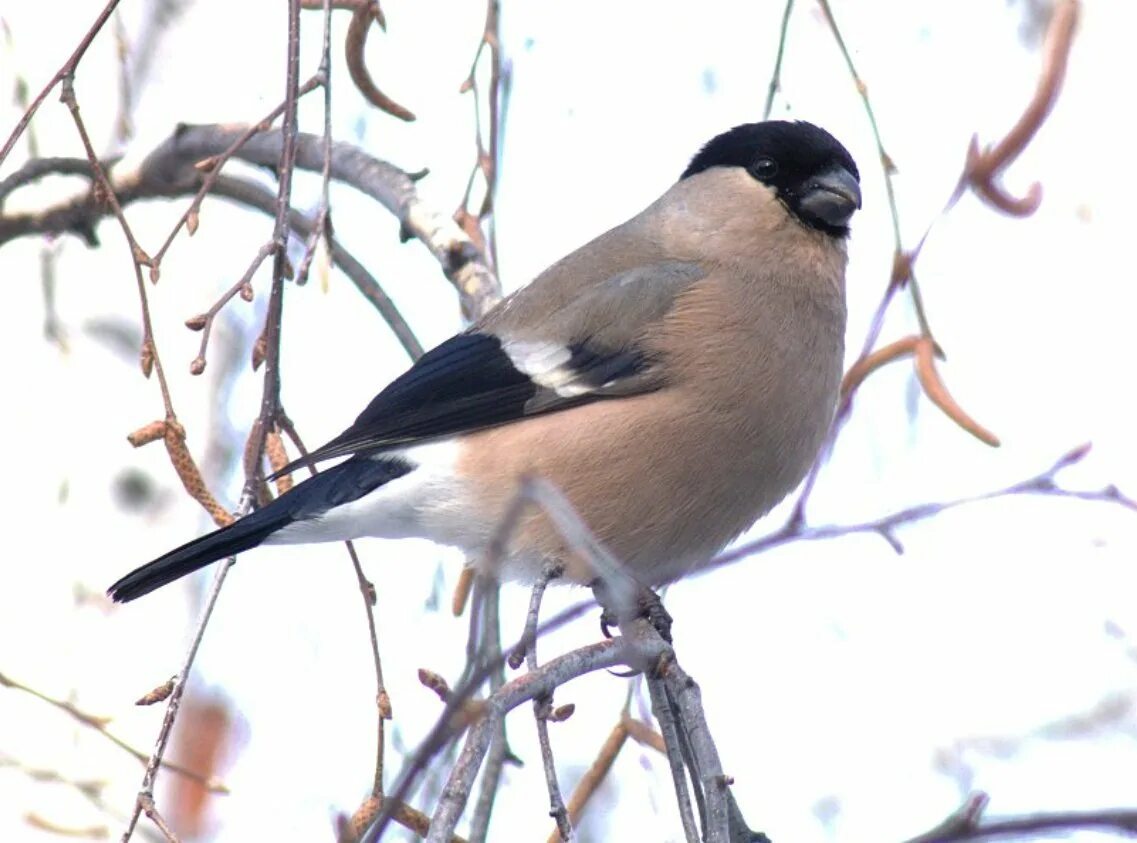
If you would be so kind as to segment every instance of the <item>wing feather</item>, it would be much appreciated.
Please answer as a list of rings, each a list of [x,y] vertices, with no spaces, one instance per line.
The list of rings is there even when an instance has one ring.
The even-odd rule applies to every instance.
[[[319,449],[283,468],[278,475],[304,465],[351,454],[373,453],[519,420],[537,414],[557,411],[583,403],[658,389],[665,381],[654,354],[643,341],[649,325],[665,317],[678,294],[703,275],[693,264],[673,262],[634,269],[585,288],[584,295],[551,313],[545,326],[531,326],[525,333],[512,331],[508,318],[493,325],[494,333],[473,328],[448,340],[427,353],[378,394],[346,430]],[[528,304],[523,289],[519,303]],[[632,302],[633,307],[618,307],[623,302]]]

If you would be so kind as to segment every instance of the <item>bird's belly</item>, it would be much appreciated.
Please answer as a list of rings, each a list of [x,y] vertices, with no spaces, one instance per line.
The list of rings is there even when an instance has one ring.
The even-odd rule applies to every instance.
[[[588,527],[638,579],[649,584],[668,579],[721,549],[793,489],[811,464],[832,413],[832,396],[822,395],[809,406],[794,405],[804,416],[801,424],[788,424],[786,419],[755,417],[729,407],[715,413],[657,393],[611,402],[601,402],[474,435],[464,443],[458,467],[462,474],[477,478],[472,487],[489,512],[500,518],[523,475],[532,474],[548,479],[564,493]],[[544,558],[564,560],[571,578],[586,583],[599,575],[540,514],[524,519],[513,544],[514,553],[503,573],[511,578],[530,579]],[[691,412],[701,413],[699,425],[691,425]]]

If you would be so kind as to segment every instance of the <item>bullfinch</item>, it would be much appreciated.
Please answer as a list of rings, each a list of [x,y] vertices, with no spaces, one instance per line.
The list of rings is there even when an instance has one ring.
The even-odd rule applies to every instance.
[[[422,537],[481,556],[524,476],[540,476],[555,485],[631,576],[645,587],[675,578],[740,535],[795,487],[816,457],[833,418],[841,375],[846,318],[845,277],[850,219],[861,204],[858,168],[846,148],[825,130],[806,122],[768,121],[737,126],[705,144],[672,186],[646,209],[558,261],[475,323],[422,356],[412,367],[384,388],[344,432],[289,468],[341,459],[248,515],[165,554],[114,582],[108,592],[115,601],[130,601],[220,559],[266,545],[339,541],[366,537]],[[522,519],[496,577],[531,582],[550,560],[564,566],[564,579],[587,584],[599,576],[537,510]]]

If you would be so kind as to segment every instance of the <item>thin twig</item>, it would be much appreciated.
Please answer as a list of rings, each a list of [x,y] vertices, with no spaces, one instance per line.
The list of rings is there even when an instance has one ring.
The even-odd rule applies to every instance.
[[[108,730],[107,725],[110,719],[90,714],[83,711],[70,702],[52,697],[45,693],[12,679],[0,671],[0,686],[18,690],[44,702],[67,714],[81,724],[100,734],[109,741],[139,761],[145,764],[149,758],[148,754],[134,747]],[[211,793],[228,794],[230,790],[215,777],[201,774],[173,762],[161,761],[161,767],[195,782]]]
[[[192,237],[199,225],[200,210],[204,200],[218,179],[225,164],[256,134],[269,130],[274,122],[284,113],[287,103],[287,99],[276,106],[258,122],[250,125],[235,138],[226,149],[208,157],[194,162],[194,170],[198,173],[204,173],[193,199],[174,226],[153,258],[151,268],[152,280],[156,281],[159,275],[161,262],[184,226]],[[322,80],[318,73],[299,87],[297,97],[302,96],[318,87]]]
[[[786,0],[781,22],[775,63],[768,86],[767,95],[763,111],[763,121],[768,120],[772,112],[775,97],[780,89],[781,77],[781,72],[787,40],[788,29],[793,7],[794,0]]]
[[[554,819],[562,841],[570,841],[574,835],[559,786],[548,727],[553,698],[552,694],[534,699],[533,705],[539,744],[550,802],[550,816]],[[529,608],[522,640],[524,644],[524,656],[528,671],[532,672],[538,669],[536,646],[536,634],[542,598],[548,583],[563,574],[563,564],[547,561],[532,588]],[[516,651],[510,658],[511,667]]]
[[[229,557],[218,564],[200,616],[168,700],[163,720],[154,749],[150,755],[139,793],[122,839],[123,843],[130,840],[146,800],[152,800],[158,770],[163,766],[163,758],[198,649],[203,639],[205,631],[229,569],[235,561],[235,557]],[[252,490],[247,486],[237,510],[238,518],[250,511],[252,503]]]
[[[1009,213],[1032,212],[1024,206],[1040,199],[1040,189],[1036,184],[1025,201],[1016,200],[1003,194],[993,178],[1021,152],[1043,123],[1059,93],[1069,52],[1072,45],[1079,5],[1077,0],[1061,0],[1055,10],[1047,36],[1043,69],[1033,100],[1006,139],[992,150],[980,153],[977,136],[972,139],[964,169],[958,184],[941,211],[931,222],[913,249],[905,251],[902,245],[898,208],[893,187],[894,163],[885,151],[866,86],[857,73],[827,0],[818,0],[855,83],[869,119],[883,170],[895,244],[892,272],[882,297],[870,321],[870,326],[853,370],[863,365],[872,354],[883,330],[886,315],[897,293],[906,286],[910,288],[922,338],[936,346],[929,327],[914,273],[914,265],[935,224],[953,208],[967,186],[972,186],[987,200]],[[835,441],[851,415],[856,386],[842,393],[830,432],[796,500],[786,528],[799,526],[804,522],[806,506]],[[974,433],[981,429],[953,401],[945,410],[958,424]],[[925,366],[925,374],[934,373],[934,367]],[[944,395],[948,391],[935,377]],[[988,445],[995,439],[988,433]]]
[[[929,831],[910,839],[905,843],[957,843],[1026,835],[1042,834],[1076,830],[1098,830],[1105,833],[1112,832],[1129,836],[1137,836],[1137,810],[1132,809],[1045,813],[1000,819],[986,819],[984,815],[989,802],[988,796],[981,792],[970,795],[963,805],[937,826]]]
[[[500,34],[500,0],[486,0],[486,15],[482,33],[467,76],[460,87],[460,93],[472,92],[475,126],[475,161],[471,169],[462,199],[454,215],[455,220],[489,257],[493,265],[497,266],[496,230],[492,220],[497,184],[501,126],[504,119],[504,109],[502,105],[503,84],[503,65]],[[478,79],[479,64],[487,47],[490,53],[490,75],[488,98]],[[482,175],[484,191],[479,210],[472,212],[470,206],[474,184],[478,173]],[[484,100],[488,100],[489,141],[487,145],[482,113]]]
[[[392,709],[388,692],[385,685],[377,636],[377,629],[374,615],[375,595],[374,585],[366,578],[353,542],[349,541],[344,543],[350,556],[364,604],[376,680],[377,739],[376,761],[371,794],[382,799],[383,793],[384,749],[385,737],[385,721],[392,718]]]
[[[169,826],[161,814],[156,806],[152,795],[148,794],[144,794],[139,796],[139,804],[141,809],[154,824],[169,843],[179,843],[179,839]]]
[[[892,226],[896,254],[904,253],[900,224],[900,219],[893,180],[896,169],[895,163],[886,151],[866,84],[860,76],[834,16],[828,0],[818,0],[820,6],[856,87],[857,92],[862,101],[875,142],[884,179]],[[932,333],[928,320],[921,292],[914,276],[909,276],[908,284],[917,320],[922,334],[931,338]]]
[[[111,210],[104,204],[86,196],[37,213],[0,216],[0,245],[19,236],[73,234],[81,235],[91,246],[95,224]],[[141,169],[129,178],[115,182],[115,195],[122,206],[152,198],[172,198],[193,194],[201,180],[200,173],[187,166],[188,161],[179,162],[166,157],[152,156]],[[378,311],[412,359],[422,356],[422,346],[390,298],[360,262],[333,237],[331,241],[331,255],[334,264],[344,272],[360,292]],[[255,183],[234,177],[218,176],[210,192],[211,196],[227,199],[275,216],[275,198],[267,189]],[[40,159],[29,163],[7,180],[25,183],[50,173],[69,173],[94,177],[91,163],[86,159]],[[289,209],[289,226],[299,237],[309,238],[315,229],[312,222],[296,209]]]
[[[586,646],[555,658],[539,668],[507,683],[498,691],[486,698],[484,716],[469,728],[464,745],[433,815],[427,843],[444,843],[453,831],[469,796],[470,789],[490,742],[495,721],[520,704],[550,693],[556,688],[581,675],[620,664],[626,656],[622,637]]]
[[[668,701],[673,702],[682,738],[690,747],[696,774],[699,778],[695,786],[702,793],[706,808],[705,835],[708,843],[731,840],[727,790],[732,781],[723,773],[717,749],[707,723],[699,687],[672,656],[659,668]]]
[[[335,266],[345,273],[365,299],[374,306],[400,343],[412,361],[422,356],[424,350],[411,328],[394,303],[366,268],[332,235],[330,239],[331,259]],[[274,212],[275,200],[267,190],[259,185],[241,179],[222,177],[214,187],[213,194],[256,208],[266,213]],[[299,237],[310,237],[316,230],[313,222],[296,209],[290,209],[289,226]]]
[[[74,72],[89,46],[118,6],[119,0],[110,0],[84,35],[75,49],[63,65],[24,111],[21,117],[0,151],[0,165],[5,160],[19,138],[25,130],[43,102],[56,85],[73,76]]]
[[[321,188],[319,205],[315,217],[315,221],[296,275],[296,282],[299,286],[306,283],[312,261],[320,243],[325,243],[330,248],[330,199],[329,194],[331,175],[332,138],[331,39],[331,0],[322,0],[323,12],[322,50],[320,64],[316,77],[320,79],[323,90],[323,150],[324,160],[321,175]]]
[[[277,250],[277,244],[270,240],[260,248],[241,277],[211,305],[207,311],[188,320],[186,324],[191,330],[200,331],[202,335],[198,353],[190,365],[190,373],[198,376],[206,370],[206,354],[214,323],[218,315],[232,298],[239,294],[247,301],[252,301],[253,289],[251,285],[251,279],[264,261]]]
[[[289,0],[286,105],[283,122],[281,154],[277,164],[279,175],[278,206],[272,241],[277,245],[265,332],[267,346],[264,390],[257,425],[260,431],[256,454],[263,453],[267,431],[273,427],[279,406],[279,339],[286,257],[287,220],[290,200],[296,128],[299,40],[299,0]],[[206,604],[169,700],[160,733],[123,839],[126,843],[133,833],[140,812],[152,805],[154,781],[171,732],[196,654],[228,570],[236,558],[232,557],[218,565]],[[247,472],[239,514],[244,515],[251,509],[261,478],[256,472]],[[104,182],[105,178],[96,164],[96,171]]]
[[[1117,487],[1110,485],[1098,490],[1079,490],[1065,489],[1057,485],[1056,476],[1062,469],[1080,462],[1089,452],[1090,446],[1086,444],[1070,450],[1042,472],[1034,476],[998,489],[942,501],[933,501],[910,506],[879,518],[856,523],[808,526],[800,522],[788,522],[772,533],[721,553],[712,559],[693,567],[690,573],[710,571],[772,548],[799,541],[819,541],[861,534],[878,535],[899,553],[904,551],[895,533],[897,528],[926,520],[945,511],[963,506],[1004,497],[1027,495],[1080,500],[1119,505],[1137,513],[1137,502],[1123,494]]]
[[[439,754],[454,739],[454,722],[469,723],[468,718],[459,718],[459,712],[486,680],[495,665],[484,665],[448,696],[445,708],[430,731],[407,760],[389,793],[388,801],[394,804],[404,800]],[[568,607],[541,624],[538,637],[561,627],[595,608],[593,600],[582,600]],[[373,843],[380,838],[393,816],[384,809],[364,839]],[[600,656],[593,651],[594,645],[573,652],[583,659],[603,658],[607,661],[608,655]],[[506,692],[504,687],[495,693],[498,699]],[[548,672],[550,662],[540,668],[542,673]],[[497,661],[497,665],[504,665],[503,657]],[[519,680],[514,680],[507,686],[514,686]],[[557,686],[564,683],[554,681],[552,685]],[[532,698],[528,697],[517,702],[518,704]]]
[[[477,611],[471,613],[467,652],[467,661],[462,680],[472,679],[474,673],[485,666],[491,694],[505,684],[500,631],[500,591],[496,583],[486,577],[477,577],[475,583]],[[494,725],[490,749],[484,767],[481,783],[470,826],[470,843],[484,843],[488,838],[488,831],[506,759],[511,755],[504,719]]]
[[[140,359],[142,371],[148,378],[152,370],[156,374],[165,409],[166,418],[171,421],[176,418],[164,369],[155,343],[147,293],[141,270],[141,266],[150,266],[151,260],[138,243],[126,219],[105,171],[98,160],[85,125],[81,117],[71,75],[64,75],[61,84],[62,89],[61,98],[71,114],[93,172],[96,197],[107,203],[118,222],[130,248],[139,296],[143,329],[143,338]]]
[[[679,812],[687,843],[700,843],[701,837],[695,821],[686,769],[679,748],[678,728],[675,717],[668,703],[662,681],[655,679],[649,679],[647,684],[652,704],[652,709],[664,739],[666,754],[672,776]]]

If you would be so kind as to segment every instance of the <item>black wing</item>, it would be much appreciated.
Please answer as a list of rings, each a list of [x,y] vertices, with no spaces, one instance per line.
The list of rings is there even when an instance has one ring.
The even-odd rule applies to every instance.
[[[660,381],[643,376],[650,367],[650,355],[636,347],[603,350],[585,341],[559,347],[553,344],[538,349],[547,365],[532,374],[522,370],[501,339],[491,334],[474,332],[457,335],[427,353],[375,397],[348,429],[319,449],[276,472],[280,475],[297,467],[348,454],[376,452],[423,440],[444,437],[487,427],[604,398],[657,388]],[[531,349],[535,344],[521,344]]]
[[[348,454],[378,452],[424,440],[445,437],[608,398],[657,390],[665,382],[653,353],[643,345],[643,336],[669,312],[677,297],[703,276],[703,268],[692,262],[667,261],[636,267],[584,288],[550,313],[541,286],[545,276],[515,294],[470,331],[451,338],[426,354],[378,395],[347,430],[319,449],[279,471],[278,475],[296,467]],[[543,335],[560,339],[531,340],[533,327]]]

